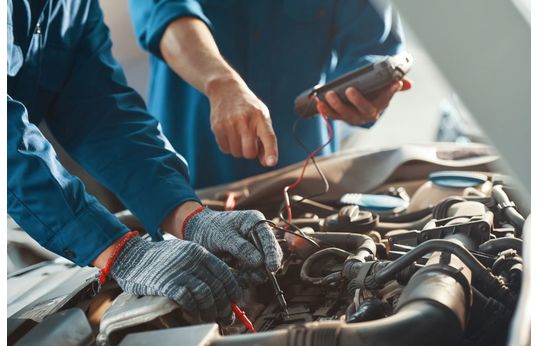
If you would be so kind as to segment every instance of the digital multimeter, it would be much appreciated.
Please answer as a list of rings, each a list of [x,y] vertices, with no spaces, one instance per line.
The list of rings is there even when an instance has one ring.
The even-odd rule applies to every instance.
[[[389,56],[379,61],[357,69],[345,74],[340,77],[325,84],[317,85],[301,93],[295,100],[295,110],[300,116],[309,117],[318,113],[315,102],[313,102],[312,97],[317,95],[323,101],[326,92],[333,91],[337,93],[344,103],[348,103],[345,90],[350,87],[356,87],[367,99],[379,90],[403,78],[409,71],[413,62],[413,57],[408,53],[404,52],[394,56]]]

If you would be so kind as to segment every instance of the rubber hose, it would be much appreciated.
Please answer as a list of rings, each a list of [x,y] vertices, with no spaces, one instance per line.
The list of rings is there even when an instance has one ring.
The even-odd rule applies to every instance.
[[[507,288],[480,262],[466,249],[461,245],[448,240],[429,240],[414,248],[388,265],[382,268],[373,275],[367,276],[365,283],[369,288],[374,289],[379,288],[389,281],[395,278],[398,273],[426,254],[438,251],[445,251],[455,255],[472,271],[474,277],[474,281],[480,285],[479,289],[488,296],[492,295],[495,296],[503,302],[510,302],[511,297]]]
[[[512,225],[515,226],[517,233],[515,234],[519,237],[521,236],[521,232],[525,221],[523,216],[518,212],[514,206],[512,206],[513,203],[503,189],[501,185],[497,185],[492,188],[492,195],[496,202],[501,206],[504,213]]]
[[[478,249],[482,252],[487,254],[496,255],[501,252],[508,249],[514,249],[520,255],[522,255],[522,245],[523,243],[521,239],[508,237],[504,237],[502,238],[492,239],[485,242],[480,245]]]
[[[349,256],[353,255],[351,253],[335,247],[327,248],[318,251],[309,256],[304,262],[301,268],[300,275],[301,280],[308,282],[314,285],[317,285],[331,282],[331,281],[340,279],[340,274],[337,278],[333,273],[328,275],[324,277],[315,277],[310,274],[311,270],[311,266],[318,260],[327,256],[334,256],[343,258],[343,263]]]

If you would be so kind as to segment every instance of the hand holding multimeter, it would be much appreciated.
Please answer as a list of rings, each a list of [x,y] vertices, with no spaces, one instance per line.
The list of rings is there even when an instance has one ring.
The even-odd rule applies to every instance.
[[[295,109],[298,114],[304,117],[312,116],[318,113],[316,98],[320,101],[319,107],[328,117],[346,122],[353,125],[358,125],[376,120],[381,112],[385,109],[396,92],[409,89],[412,85],[404,77],[411,67],[413,61],[411,55],[407,53],[402,53],[395,56],[390,56],[371,64],[352,71],[334,80],[322,85],[318,85],[303,92],[295,99]]]

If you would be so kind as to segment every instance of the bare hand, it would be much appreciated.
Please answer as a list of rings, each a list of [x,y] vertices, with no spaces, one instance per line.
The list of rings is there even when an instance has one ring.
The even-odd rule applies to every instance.
[[[350,87],[345,92],[347,99],[349,103],[344,103],[334,91],[330,91],[324,94],[326,102],[320,101],[319,106],[323,113],[329,117],[336,120],[342,120],[352,125],[360,125],[377,120],[382,112],[387,108],[393,96],[399,91],[407,90],[411,88],[411,83],[407,80],[403,80],[394,83],[379,91],[375,97],[371,100],[364,97],[356,88]]]
[[[208,94],[211,108],[211,127],[221,151],[239,158],[253,159],[257,158],[262,165],[267,167],[276,165],[278,158],[278,150],[276,136],[274,132],[268,108],[243,82],[227,80],[214,85]]]

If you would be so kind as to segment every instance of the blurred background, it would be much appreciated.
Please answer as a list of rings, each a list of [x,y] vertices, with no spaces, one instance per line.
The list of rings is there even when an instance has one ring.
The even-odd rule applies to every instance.
[[[407,49],[414,58],[414,66],[419,68],[413,68],[408,77],[414,82],[412,90],[400,94],[392,101],[391,105],[374,127],[368,130],[359,128],[353,128],[343,124],[338,124],[347,128],[348,137],[344,139],[343,149],[369,147],[380,147],[395,146],[407,143],[431,142],[438,139],[440,124],[447,131],[439,136],[445,141],[451,141],[455,140],[464,141],[468,140],[458,132],[472,136],[478,136],[477,131],[466,111],[462,106],[448,84],[427,53],[421,46],[409,27],[405,27]],[[129,17],[128,0],[102,0],[101,4],[105,14],[105,19],[112,33],[113,53],[120,62],[131,86],[146,98],[147,93],[148,67],[148,55],[137,46]]]

